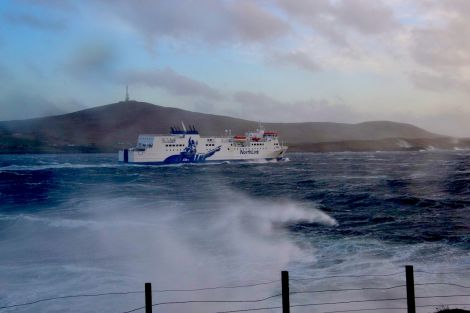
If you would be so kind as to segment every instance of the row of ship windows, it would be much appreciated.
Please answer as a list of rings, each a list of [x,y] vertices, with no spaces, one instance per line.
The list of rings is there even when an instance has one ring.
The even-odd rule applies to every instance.
[[[165,147],[184,147],[184,144],[166,144]],[[264,146],[264,143],[251,143],[251,146]],[[205,144],[205,146],[215,146],[215,144]],[[145,145],[145,143],[143,146],[151,147],[154,145],[148,144],[150,145]],[[275,147],[276,146],[280,145],[278,143],[274,143]],[[230,145],[233,146],[233,144]]]
[[[231,148],[234,150],[246,149],[248,147],[233,147],[235,148]],[[262,147],[264,148],[256,148],[255,150],[259,151],[260,150],[267,150],[270,148],[266,147]],[[230,148],[227,148],[227,150],[230,150]]]
[[[184,147],[184,144],[166,144],[165,147]]]
[[[180,151],[184,150],[180,148],[178,149],[165,149],[165,151]],[[238,150],[246,148],[247,147],[237,147],[233,148],[233,150]],[[258,150],[266,150],[270,149],[265,147],[263,148],[258,148]],[[230,150],[230,148],[227,148],[227,150]]]
[[[165,147],[184,147],[184,144],[166,144]],[[215,144],[206,144],[206,146],[215,146]]]

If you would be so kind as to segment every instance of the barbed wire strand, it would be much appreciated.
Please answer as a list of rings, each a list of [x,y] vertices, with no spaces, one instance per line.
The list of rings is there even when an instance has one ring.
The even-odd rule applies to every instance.
[[[450,305],[454,305],[465,306],[470,305],[470,303],[439,303],[441,304],[436,304],[420,305],[416,305],[416,307],[436,307]]]
[[[386,308],[384,307],[381,307],[377,308],[354,309],[342,310],[328,311],[324,311],[320,313],[337,313],[352,312],[367,311],[386,310],[405,310],[408,308],[400,307],[390,307]]]
[[[84,294],[70,295],[54,297],[40,299],[28,302],[16,304],[9,305],[1,307],[0,306],[0,310],[16,307],[25,306],[34,304],[42,302],[55,300],[71,298],[90,297],[106,296],[111,295],[122,295],[131,294],[144,293],[144,291],[128,291],[126,292],[112,292],[104,293],[88,294]]]
[[[354,309],[344,310],[326,311],[320,312],[323,313],[342,313],[351,312],[366,311],[387,310],[405,310],[408,308],[402,307],[383,308],[385,307],[381,308],[370,308]],[[227,311],[220,311],[216,313],[231,313],[240,312],[255,311],[273,309],[278,309],[283,308],[279,306],[277,307],[267,307],[250,309],[246,309]],[[436,307],[444,305],[462,305],[460,306],[470,305],[470,304],[462,303],[446,303],[442,304],[438,304],[420,305],[415,306],[418,307]]]
[[[207,287],[191,289],[167,289],[157,290],[151,291],[156,293],[169,292],[181,292],[202,291],[207,290],[222,289],[226,289],[245,288],[252,287],[271,284],[282,281],[278,279],[279,280],[275,280],[257,283],[241,285],[225,286]]]
[[[296,294],[313,293],[334,292],[354,291],[371,290],[389,290],[402,287],[406,287],[406,285],[395,285],[397,286],[383,287],[371,287],[355,288],[335,289],[313,290],[306,290],[294,291],[290,292],[290,294]],[[470,286],[465,286],[457,284],[449,283],[436,283],[431,282],[427,283],[419,283],[414,285],[417,286],[438,285],[442,285],[453,286],[463,288],[470,288]]]
[[[354,312],[367,311],[386,310],[405,310],[408,308],[404,307],[381,307],[379,308],[367,308],[355,309],[341,310],[327,311],[323,311],[319,313],[339,313]],[[429,305],[415,306],[418,307],[429,307],[445,305],[470,305],[470,304],[431,304],[433,305]]]
[[[151,306],[157,306],[171,304],[178,304],[199,303],[253,303],[265,301],[274,298],[279,297],[283,294],[278,294],[274,295],[260,299],[250,300],[197,300],[177,301],[173,301],[156,303]]]
[[[145,309],[145,306],[140,307],[136,308],[135,308],[128,311],[122,312],[123,313],[129,313],[137,311],[143,309]]]
[[[368,290],[388,290],[402,287],[406,287],[406,285],[395,285],[397,286],[385,287],[370,287],[356,288],[336,289],[315,290],[295,291],[290,292],[290,294],[295,294],[312,293],[333,292],[355,291]]]
[[[201,303],[253,303],[260,302],[277,297],[281,296],[283,294],[278,294],[259,299],[249,300],[195,300],[179,301],[175,301],[161,302],[153,304],[152,306],[157,306],[173,304],[178,304]],[[383,298],[379,299],[359,300],[355,300],[332,302],[328,302],[314,303],[291,305],[291,307],[313,306],[326,305],[344,304],[357,303],[374,302],[383,301],[389,301],[406,300],[406,297],[400,297],[398,298]],[[457,297],[464,296],[470,296],[469,294],[461,294],[457,295],[452,295],[420,296],[414,297],[418,299],[439,298]]]
[[[259,299],[249,300],[195,300],[179,301],[175,301],[161,302],[153,304],[152,303],[152,307],[157,306],[173,304],[179,304],[200,303],[255,303],[265,301],[276,297],[280,297],[282,294],[279,293],[271,296]],[[121,313],[128,313],[143,309],[145,306],[144,307],[140,307]]]
[[[413,284],[416,286],[433,285],[444,285],[453,286],[461,288],[470,288],[470,286],[466,286],[458,284],[450,283],[443,283],[433,282],[429,282],[427,283],[417,283]]]
[[[42,302],[63,299],[71,298],[88,297],[92,297],[112,295],[120,295],[131,294],[144,293],[144,291],[128,291],[126,292],[111,292],[107,293],[87,294],[82,294],[61,296],[55,297],[45,298],[23,303],[9,305],[1,307],[0,306],[0,310],[10,308],[30,305]],[[271,284],[281,281],[279,280],[273,280],[264,282],[250,284],[227,286],[221,286],[209,287],[190,289],[173,289],[155,290],[151,293],[176,292],[182,292],[201,291],[205,290],[226,289],[245,288]]]
[[[274,307],[263,307],[259,308],[241,309],[237,310],[223,311],[219,311],[216,313],[228,313],[243,312],[254,311],[265,310],[274,309],[278,309],[282,308],[281,306],[278,306]]]
[[[343,310],[325,311],[320,312],[322,313],[340,313],[353,312],[368,311],[387,310],[405,310],[408,308],[404,307],[381,307],[377,308],[371,308],[353,309]],[[430,305],[416,306],[417,307],[424,307],[439,306],[442,304],[432,304],[434,305]],[[470,305],[468,304],[443,304],[446,305]]]
[[[348,301],[330,302],[314,303],[300,304],[296,304],[289,306],[292,307],[297,307],[312,306],[329,305],[344,304],[359,303],[372,302],[385,301],[389,301],[406,300],[406,298],[387,298],[383,299],[365,300],[352,300]],[[270,308],[264,308],[246,309],[238,310],[222,311],[217,312],[219,313],[227,313],[242,312],[255,310],[268,309],[273,309],[282,308],[280,307],[274,307]]]
[[[357,275],[336,275],[324,276],[314,277],[296,278],[294,277],[288,280],[292,281],[315,280],[316,278],[318,280],[336,278],[352,278],[373,277],[386,277],[393,276],[401,274],[404,274],[404,272],[394,272],[396,273],[384,274],[377,274]]]
[[[204,303],[251,303],[264,301],[273,298],[281,296],[283,294],[277,294],[265,298],[253,300],[197,300],[179,301],[163,302],[154,304],[151,306],[156,306],[172,304]],[[291,307],[320,306],[323,305],[351,304],[352,303],[362,303],[384,301],[391,301],[406,300],[407,298],[400,297],[402,298],[388,298],[365,300],[353,300],[347,301],[329,302],[298,304],[291,305]],[[243,312],[264,310],[271,309],[278,309],[282,307],[263,307],[261,308],[252,308],[235,310],[223,311],[218,311],[218,313],[228,313]],[[446,295],[442,296],[438,295],[436,296],[422,296],[414,297],[419,299],[438,298],[445,298],[463,296],[470,296],[470,295]],[[348,310],[346,311],[332,311],[324,312],[322,313],[349,312],[354,312],[357,310]],[[139,307],[132,310],[121,313],[131,313],[146,307]],[[442,305],[470,305],[468,304],[439,304]],[[362,309],[365,310],[372,310],[387,309],[385,308],[377,308],[373,309]],[[416,307],[425,307],[434,306],[436,305],[422,305]],[[401,309],[400,307],[395,309]]]
[[[415,296],[416,299],[420,299],[435,298],[442,298],[459,297],[466,297],[470,296],[470,294],[463,294],[459,295],[444,295],[426,296]]]
[[[452,272],[454,271],[448,272],[433,272],[422,270],[416,270],[413,272],[417,273],[421,273],[433,275],[440,275],[453,274],[457,274],[459,275],[463,273],[470,273],[469,271],[464,271]]]

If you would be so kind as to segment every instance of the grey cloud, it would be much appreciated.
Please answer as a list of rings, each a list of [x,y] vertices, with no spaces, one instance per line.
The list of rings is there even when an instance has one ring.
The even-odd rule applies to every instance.
[[[268,39],[279,37],[286,34],[289,29],[288,25],[280,19],[262,8],[253,1],[248,1],[244,0],[236,3],[229,7],[230,14],[234,23],[234,30],[240,38],[250,41],[262,41]]]
[[[410,52],[413,59],[423,69],[414,72],[409,75],[416,87],[434,90],[443,90],[443,86],[450,88],[465,90],[469,87],[469,77],[465,77],[465,71],[470,70],[470,42],[465,38],[470,38],[470,6],[469,1],[461,1],[457,0],[449,1],[442,0],[437,2],[431,1],[432,6],[426,7],[421,7],[421,10],[438,10],[439,14],[439,25],[430,24],[414,29],[412,33],[412,43]]]
[[[435,0],[433,1],[432,1],[434,5],[445,9],[450,11],[454,13],[463,14],[469,14],[470,12],[470,2],[467,0]],[[429,3],[424,4],[429,6]]]
[[[40,17],[28,14],[20,14],[8,13],[4,15],[4,19],[8,22],[13,24],[22,25],[35,29],[50,30],[55,31],[64,29],[66,24],[64,20],[53,19]]]
[[[85,79],[96,79],[109,78],[113,72],[118,58],[117,52],[112,45],[101,42],[90,42],[80,45],[71,57],[67,60],[63,69],[70,75],[76,78]]]
[[[82,104],[72,99],[56,101],[52,101],[36,93],[23,89],[18,88],[16,89],[2,94],[0,102],[0,120],[5,120],[22,119],[39,117],[62,114],[82,109],[85,107]]]
[[[413,32],[413,43],[411,52],[413,57],[416,62],[427,67],[439,69],[440,68],[458,67],[463,65],[466,66],[470,64],[470,43],[462,38],[470,38],[470,23],[465,20],[453,20],[444,28],[434,28],[418,29]]]
[[[152,39],[162,37],[166,37],[190,39],[200,39],[210,42],[239,42],[243,41],[254,42],[269,40],[287,33],[290,27],[280,18],[274,15],[268,10],[262,7],[258,1],[244,0],[234,2],[230,1],[206,0],[194,1],[188,0],[166,1],[140,0],[136,1],[118,0],[114,1],[96,0],[104,9],[106,13],[116,15],[147,37]]]
[[[396,29],[400,25],[395,18],[392,9],[388,7],[381,1],[355,0],[344,0],[340,1],[320,0],[315,1],[305,0],[289,1],[291,0],[277,0],[278,4],[288,15],[292,19],[310,27],[316,32],[336,44],[343,45],[347,45],[348,30],[351,29],[359,33],[367,35],[374,34],[379,34]]]
[[[223,99],[223,95],[217,90],[206,84],[177,73],[171,69],[168,68],[163,70],[158,69],[146,71],[129,71],[122,74],[121,77],[122,82],[133,84],[141,84],[153,87],[159,87],[174,95],[181,96],[196,96],[208,99],[215,100]]]
[[[277,100],[263,93],[257,93],[245,91],[241,91],[233,94],[233,100],[239,104],[236,111],[230,113],[238,115],[242,112],[245,119],[248,115],[251,119],[259,119],[268,122],[302,122],[315,121],[344,122],[359,121],[363,120],[363,116],[349,107],[341,103],[333,103],[329,101],[321,99],[312,99],[290,102]]]
[[[410,78],[416,87],[427,90],[440,92],[444,91],[448,91],[451,89],[458,90],[466,92],[470,92],[470,80],[467,79],[460,76],[456,72],[450,73],[440,73],[432,72],[416,71],[411,73],[410,74]]]
[[[241,104],[251,105],[251,106],[255,107],[271,108],[278,107],[283,105],[283,103],[272,98],[263,93],[257,93],[245,91],[240,91],[235,93],[233,97],[235,101]]]
[[[263,93],[258,93],[242,91],[234,94],[233,99],[237,104],[236,110],[224,112],[231,115],[254,120],[258,119],[267,122],[302,122],[313,121],[336,122],[344,122],[348,123],[361,122],[369,120],[388,120],[409,123],[425,128],[437,133],[458,136],[467,136],[470,132],[470,112],[465,109],[466,104],[448,106],[448,104],[444,105],[442,111],[438,113],[395,113],[387,112],[365,113],[356,111],[342,102],[335,102],[319,99],[311,99],[300,101],[290,102],[277,100]]]
[[[273,53],[269,59],[271,63],[283,65],[289,65],[294,66],[300,69],[312,72],[316,72],[321,69],[320,65],[315,62],[309,55],[303,52],[299,51],[292,51],[294,52],[282,53]]]
[[[391,9],[383,4],[381,1],[373,0],[342,0],[338,5],[333,7],[333,14],[340,23],[353,28],[362,33],[368,34],[381,33],[394,29],[399,25],[395,18]]]
[[[470,120],[470,112],[464,109],[467,105],[466,103],[449,105],[448,103],[442,103],[442,111],[435,113],[427,113],[415,114],[411,113],[401,114],[394,116],[394,119],[405,123],[409,123],[431,131],[438,134],[461,137],[468,137],[470,133],[470,123],[467,122]]]

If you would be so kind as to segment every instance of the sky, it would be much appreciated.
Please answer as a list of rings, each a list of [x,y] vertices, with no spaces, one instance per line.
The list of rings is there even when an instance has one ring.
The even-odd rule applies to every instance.
[[[64,113],[121,101],[125,95],[125,86],[129,85],[131,99],[206,113],[219,114],[266,122],[294,122],[321,121],[354,123],[373,120],[387,120],[410,123],[440,134],[470,137],[470,1],[464,0],[145,0],[0,0],[0,120],[21,119]]]

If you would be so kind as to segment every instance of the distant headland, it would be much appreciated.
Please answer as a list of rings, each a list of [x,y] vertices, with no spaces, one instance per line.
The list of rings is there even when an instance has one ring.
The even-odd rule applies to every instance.
[[[233,133],[243,133],[247,130],[256,128],[258,122],[224,116],[194,112],[125,99],[124,101],[61,115],[30,119],[0,122],[0,154],[25,153],[86,153],[115,152],[121,148],[134,145],[137,137],[141,133],[167,133],[171,126],[183,121],[196,125],[202,134],[213,135],[224,134],[224,130],[231,129]],[[266,129],[277,130],[284,141],[290,146],[289,151],[322,152],[355,151],[413,151],[439,149],[470,149],[470,139],[452,138],[432,133],[412,125],[387,121],[374,121],[355,124],[320,122],[288,123],[264,123]]]

